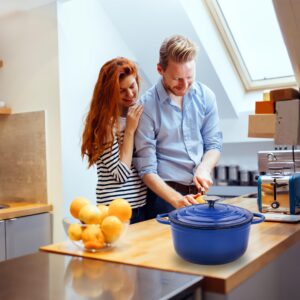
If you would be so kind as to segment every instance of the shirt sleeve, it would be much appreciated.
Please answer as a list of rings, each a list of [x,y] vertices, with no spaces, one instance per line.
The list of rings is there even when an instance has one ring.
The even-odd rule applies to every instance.
[[[219,127],[219,118],[216,100],[215,96],[213,92],[207,88],[204,92],[204,96],[206,100],[206,105],[205,116],[201,131],[204,147],[204,153],[212,149],[221,151],[222,147],[222,133]]]
[[[112,150],[111,152],[110,149],[106,149],[103,153],[100,158],[113,177],[117,182],[122,183],[126,182],[129,178],[131,171],[129,167],[124,163],[120,160],[119,147],[117,140],[116,138],[113,145]]]
[[[142,177],[146,174],[157,174],[157,167],[156,146],[155,125],[154,120],[149,117],[145,111],[144,111],[140,119],[138,127],[135,134],[135,154],[133,160],[135,166],[138,172],[140,177]]]

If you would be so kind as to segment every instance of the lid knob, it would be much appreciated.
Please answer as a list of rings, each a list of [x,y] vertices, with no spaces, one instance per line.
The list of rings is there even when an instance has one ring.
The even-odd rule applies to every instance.
[[[215,203],[220,200],[221,200],[221,198],[217,196],[209,196],[205,195],[204,197],[203,195],[204,200],[208,203],[209,207],[210,208],[214,208]]]

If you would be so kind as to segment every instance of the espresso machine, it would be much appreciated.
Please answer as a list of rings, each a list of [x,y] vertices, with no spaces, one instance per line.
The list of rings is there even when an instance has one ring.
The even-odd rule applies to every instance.
[[[278,101],[275,102],[276,108],[276,115],[275,134],[274,141],[276,145],[283,145],[280,150],[258,151],[258,167],[259,171],[258,184],[258,207],[260,212],[265,213],[269,213],[269,215],[274,217],[274,214],[279,214],[274,218],[279,220],[283,215],[293,215],[300,214],[300,150],[297,149],[297,145],[300,145],[300,99],[292,99],[294,100]],[[296,218],[300,220],[300,215]]]

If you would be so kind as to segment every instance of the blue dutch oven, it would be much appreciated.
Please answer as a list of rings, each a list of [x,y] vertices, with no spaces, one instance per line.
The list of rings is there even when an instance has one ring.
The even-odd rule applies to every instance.
[[[250,212],[246,209],[236,206],[218,203],[215,204],[216,199],[212,200],[208,200],[208,204],[202,204],[189,206],[175,210],[169,213],[157,215],[156,219],[159,223],[171,225],[172,235],[174,247],[178,255],[189,262],[208,265],[228,263],[235,260],[244,254],[247,249],[250,229],[250,225],[263,222],[265,218],[262,214]]]

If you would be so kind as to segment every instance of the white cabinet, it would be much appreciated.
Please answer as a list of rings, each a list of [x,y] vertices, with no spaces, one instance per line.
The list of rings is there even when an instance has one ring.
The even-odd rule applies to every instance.
[[[8,259],[36,252],[38,251],[39,247],[52,243],[52,216],[49,212],[40,214],[10,219],[4,221],[4,226],[1,222],[1,227],[5,227],[4,228],[4,233],[5,239],[3,243],[1,239],[1,247],[5,244],[5,258]],[[0,248],[0,260],[4,258],[1,255],[3,249]],[[0,227],[0,233],[1,233],[3,229]],[[0,234],[0,240],[2,235]]]
[[[0,261],[5,260],[6,256],[5,239],[5,221],[1,221],[0,219]]]

